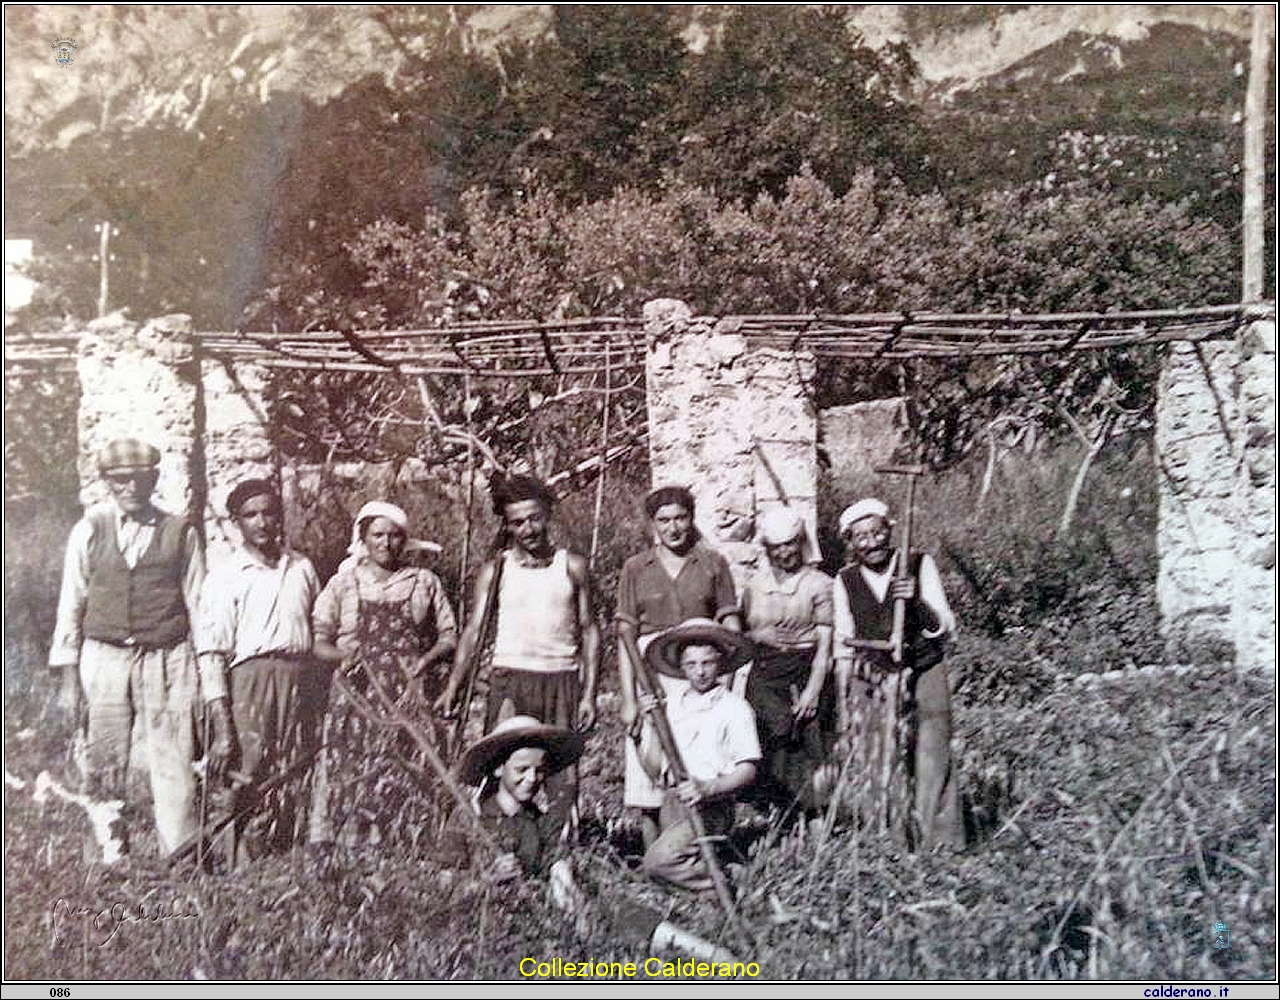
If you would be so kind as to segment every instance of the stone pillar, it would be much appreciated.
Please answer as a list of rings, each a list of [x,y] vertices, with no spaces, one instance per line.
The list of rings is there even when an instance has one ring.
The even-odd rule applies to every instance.
[[[102,447],[113,438],[133,437],[154,445],[162,455],[155,503],[169,512],[198,519],[203,495],[198,473],[200,444],[196,419],[198,389],[190,340],[191,322],[187,315],[172,315],[153,320],[141,327],[116,313],[90,323],[79,340],[77,366],[81,389],[78,420],[81,502],[87,505],[110,498],[98,474],[96,459]]]
[[[1239,667],[1276,670],[1276,360],[1275,312],[1273,307],[1259,307],[1237,337],[1238,361],[1237,456],[1233,496],[1236,515],[1236,556],[1233,569],[1234,586],[1232,624]]]
[[[240,538],[227,514],[226,497],[236,484],[247,478],[265,478],[280,483],[279,459],[268,432],[269,423],[263,398],[265,370],[249,362],[233,367],[205,357],[200,363],[202,393],[198,415],[202,444],[198,471],[205,486],[203,513],[209,554],[211,562],[230,552]]]
[[[1236,355],[1233,343],[1171,344],[1161,376],[1157,409],[1156,447],[1161,471],[1158,532],[1160,563],[1157,586],[1167,656],[1171,663],[1230,658],[1235,650],[1230,614],[1234,595],[1235,532],[1233,522],[1234,465],[1236,414]]]
[[[813,531],[815,526],[817,467],[815,414],[805,388],[814,378],[815,364],[812,354],[751,349],[729,321],[693,316],[687,305],[674,299],[648,302],[644,310],[648,348],[647,379],[650,460],[653,485],[682,485],[691,489],[697,503],[697,525],[708,544],[725,554],[739,583],[759,558],[753,541],[755,516],[771,506],[787,503],[798,509]]]

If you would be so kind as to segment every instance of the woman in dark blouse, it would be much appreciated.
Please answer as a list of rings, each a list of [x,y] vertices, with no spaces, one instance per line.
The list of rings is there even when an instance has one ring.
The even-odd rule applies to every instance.
[[[741,631],[737,599],[728,563],[721,555],[703,544],[694,525],[695,503],[691,491],[682,487],[663,487],[650,492],[644,506],[656,541],[652,547],[626,560],[620,575],[615,623],[619,636],[619,670],[622,720],[629,731],[637,724],[638,714],[634,667],[627,652],[628,642],[635,642],[642,653],[655,636],[691,618],[709,618],[735,631]],[[624,742],[626,763],[624,805],[641,809],[643,842],[648,846],[659,833],[658,811],[662,803],[662,791],[645,773],[630,739]],[[661,675],[660,680],[668,697],[678,694],[686,682]]]

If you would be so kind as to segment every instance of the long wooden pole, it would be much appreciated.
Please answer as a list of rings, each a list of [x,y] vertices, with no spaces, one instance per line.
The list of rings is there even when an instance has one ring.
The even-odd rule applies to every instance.
[[[1258,301],[1264,297],[1264,195],[1266,96],[1273,41],[1274,6],[1257,4],[1253,8],[1253,17],[1248,87],[1246,95],[1243,176],[1243,263],[1242,298],[1244,302]]]
[[[602,404],[603,411],[599,461],[600,469],[597,480],[589,560],[587,565],[594,570],[599,541],[599,530],[602,508],[604,487],[607,475],[607,463],[611,400],[610,396],[611,380],[609,346],[606,340],[605,347],[605,386]]]
[[[635,680],[639,693],[651,695],[657,704],[649,716],[666,758],[669,772],[673,781],[678,784],[688,780],[688,772],[674,737],[667,714],[663,689],[653,670],[640,652],[633,634],[628,631],[620,633],[627,653],[634,665]],[[757,942],[738,912],[715,850],[708,838],[700,809],[695,806],[687,810],[704,861],[707,867],[718,899],[732,927],[748,948],[755,948]]]

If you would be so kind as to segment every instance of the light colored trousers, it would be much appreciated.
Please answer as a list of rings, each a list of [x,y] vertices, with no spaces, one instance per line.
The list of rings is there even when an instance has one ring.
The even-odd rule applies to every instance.
[[[642,862],[642,870],[647,874],[693,891],[706,890],[715,887],[687,808],[680,802],[673,792],[667,791],[660,811],[661,834],[647,850]],[[707,837],[716,841],[722,841],[733,827],[735,814],[733,799],[723,799],[705,803],[699,807]]]
[[[196,722],[200,689],[196,658],[188,638],[168,649],[121,647],[85,638],[78,667],[88,711],[86,743],[87,782],[92,795],[126,800],[127,775],[136,718],[138,736],[144,740],[157,829],[162,849],[167,855],[195,833],[195,775],[192,767],[196,749]]]

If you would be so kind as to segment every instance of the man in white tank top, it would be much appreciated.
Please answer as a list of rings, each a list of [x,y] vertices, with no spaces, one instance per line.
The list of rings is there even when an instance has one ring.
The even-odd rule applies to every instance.
[[[601,638],[594,611],[591,579],[585,558],[553,545],[548,531],[554,498],[545,485],[533,477],[517,476],[495,480],[491,488],[494,510],[504,520],[505,546],[497,558],[486,563],[477,575],[472,608],[458,646],[455,667],[435,708],[449,715],[478,642],[495,573],[500,569],[492,657],[484,729],[487,734],[499,721],[514,715],[532,716],[544,724],[585,730],[594,725]],[[576,768],[570,768],[561,781],[547,783],[552,805],[571,806],[576,799]]]

